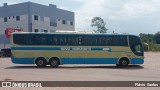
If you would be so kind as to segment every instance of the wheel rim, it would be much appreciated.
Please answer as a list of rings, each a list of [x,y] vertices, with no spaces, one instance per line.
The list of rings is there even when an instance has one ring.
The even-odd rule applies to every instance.
[[[122,65],[125,66],[129,63],[128,62],[124,60],[123,62],[122,60]]]
[[[52,60],[51,63],[52,66],[57,66],[58,64],[59,63],[55,60]]]
[[[39,60],[38,63],[38,65],[42,66],[44,63],[44,61],[43,60]]]

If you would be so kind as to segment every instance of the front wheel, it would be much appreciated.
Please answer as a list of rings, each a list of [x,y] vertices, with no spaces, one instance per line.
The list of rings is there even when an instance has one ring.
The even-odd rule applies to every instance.
[[[123,67],[127,67],[129,63],[130,62],[126,59],[121,59],[119,62],[119,66]]]
[[[50,59],[49,65],[50,63],[51,67],[58,67],[59,65],[58,59],[57,61],[55,58],[51,58],[53,59]]]

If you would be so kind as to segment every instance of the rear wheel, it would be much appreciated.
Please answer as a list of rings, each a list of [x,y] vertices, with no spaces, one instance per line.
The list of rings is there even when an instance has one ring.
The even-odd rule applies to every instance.
[[[49,63],[51,66],[52,67],[58,67],[59,65],[59,60],[58,60],[55,58],[51,58],[49,62]]]
[[[46,59],[44,58],[37,58],[35,62],[38,67],[42,67],[46,66],[47,62],[46,64]]]
[[[120,59],[120,60],[118,65],[122,67],[127,67],[129,63],[129,60],[127,58],[124,58]]]

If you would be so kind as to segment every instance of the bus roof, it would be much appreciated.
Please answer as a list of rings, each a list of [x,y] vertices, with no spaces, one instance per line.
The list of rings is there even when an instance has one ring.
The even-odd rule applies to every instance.
[[[11,34],[46,34],[53,35],[51,34],[62,35],[109,35],[113,36],[111,35],[118,36],[135,36],[137,35],[125,34],[108,34],[104,33],[106,34],[102,33],[103,34],[97,33],[81,33],[77,32],[79,33],[75,32],[73,33],[67,32],[69,33],[57,32],[52,33],[38,32],[15,32]]]

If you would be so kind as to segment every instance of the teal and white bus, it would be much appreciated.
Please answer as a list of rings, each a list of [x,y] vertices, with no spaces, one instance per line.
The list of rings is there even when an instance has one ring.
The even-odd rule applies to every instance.
[[[114,64],[118,66],[126,67],[130,64],[143,64],[144,62],[144,52],[141,40],[138,36],[130,35],[125,35],[105,34],[90,34],[70,33],[51,33],[53,34],[47,33],[24,33],[20,32],[18,33],[13,33],[11,37],[11,45],[12,57],[11,59],[13,63],[18,64],[35,64],[39,67],[43,67],[47,65],[51,65],[53,67],[58,67],[59,65],[68,64]]]

